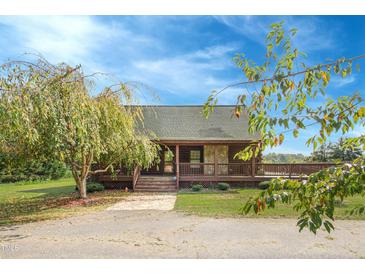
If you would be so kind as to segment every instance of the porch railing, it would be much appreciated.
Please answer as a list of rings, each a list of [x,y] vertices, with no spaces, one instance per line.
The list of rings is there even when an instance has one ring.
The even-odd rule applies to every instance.
[[[251,163],[226,163],[224,164],[218,164],[217,167],[218,168],[217,173],[218,176],[226,176],[224,175],[233,176],[249,176],[251,175],[252,167]]]
[[[309,175],[332,166],[336,166],[336,163],[271,163],[260,163],[256,165],[256,169],[255,173],[257,177],[261,175],[266,176],[287,176],[291,177],[292,176]]]
[[[253,166],[252,163],[220,163],[216,164],[212,163],[180,163],[180,176],[259,176],[257,177],[264,176],[272,177],[279,176],[285,176],[289,177],[293,176],[308,175],[326,168],[337,165],[334,163],[257,163]],[[218,172],[214,172],[216,168]]]
[[[180,176],[214,176],[215,167],[215,163],[180,163]]]

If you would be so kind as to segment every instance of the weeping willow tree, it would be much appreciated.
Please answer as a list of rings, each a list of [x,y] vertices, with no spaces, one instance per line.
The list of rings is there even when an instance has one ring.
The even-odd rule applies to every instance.
[[[247,80],[229,85],[218,91],[214,91],[209,97],[204,107],[204,111],[207,116],[217,103],[219,94],[223,92],[228,92],[231,87],[244,87],[242,94],[237,97],[237,103],[233,112],[238,119],[244,110],[247,114],[250,133],[258,133],[262,136],[258,144],[260,150],[254,149],[254,144],[248,146],[235,156],[244,160],[248,159],[263,150],[284,144],[288,134],[292,134],[296,138],[303,133],[313,133],[305,143],[314,150],[325,143],[329,137],[336,133],[348,134],[356,125],[365,126],[365,110],[364,101],[360,93],[339,96],[333,99],[328,91],[328,87],[334,77],[340,77],[345,78],[352,74],[354,62],[363,59],[365,55],[348,58],[341,58],[321,64],[309,65],[305,54],[293,46],[292,40],[296,35],[298,29],[286,29],[283,22],[272,24],[266,36],[266,51],[261,65],[247,58],[242,54],[237,54],[233,59]],[[352,163],[320,171],[311,175],[305,180],[288,180],[281,178],[273,180],[269,188],[247,201],[243,209],[244,213],[252,211],[258,213],[269,208],[274,208],[278,202],[293,204],[293,208],[298,212],[298,225],[300,229],[307,228],[314,233],[323,226],[329,232],[334,228],[333,224],[336,198],[342,200],[346,197],[365,193],[365,160],[363,155],[358,155]],[[365,150],[365,134],[356,137],[348,138],[343,145],[349,148],[359,147]],[[365,213],[365,204],[353,209],[352,213]],[[318,104],[319,99],[322,103]]]
[[[132,90],[122,83],[106,88],[94,97],[88,93],[94,84],[90,75],[84,75],[81,66],[72,67],[66,64],[53,65],[43,58],[38,58],[35,62],[23,61],[9,62],[1,66],[0,91],[0,150],[13,153],[25,160],[31,158],[41,158],[58,159],[64,162],[70,167],[81,197],[86,199],[86,180],[90,174],[106,171],[122,164],[130,168],[138,166],[143,167],[150,167],[157,159],[158,147],[145,132],[137,129],[137,125],[142,124],[143,116],[140,107],[129,107],[134,101]],[[91,170],[91,164],[101,162],[106,166],[100,170]]]

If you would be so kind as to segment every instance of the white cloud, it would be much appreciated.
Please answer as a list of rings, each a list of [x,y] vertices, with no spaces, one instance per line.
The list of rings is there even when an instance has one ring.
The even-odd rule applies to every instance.
[[[237,49],[231,45],[219,45],[188,53],[166,58],[151,60],[138,60],[132,63],[134,68],[127,73],[132,77],[137,77],[141,80],[152,85],[158,83],[158,88],[176,94],[181,94],[182,92],[186,95],[193,95],[197,93],[207,96],[213,89],[220,88],[228,84],[226,77],[220,75],[224,70],[234,66],[230,59],[231,53]]]
[[[300,17],[286,16],[281,18],[270,16],[216,16],[215,18],[220,22],[226,25],[235,31],[256,42],[262,45],[265,45],[265,38],[267,33],[270,29],[271,24],[285,19],[285,27],[288,29],[294,27],[298,29],[298,33],[293,40],[294,46],[305,52],[310,52],[316,50],[335,48],[337,44],[335,41],[335,35],[338,30],[332,25],[332,30],[328,29],[324,30],[320,19],[313,17]]]
[[[172,55],[171,51],[166,55],[169,50],[168,43],[162,39],[155,37],[153,30],[140,34],[137,27],[127,20],[117,20],[86,16],[11,16],[0,17],[0,25],[7,30],[6,35],[0,43],[8,49],[6,58],[27,52],[34,53],[39,53],[53,63],[66,62],[73,65],[82,64],[86,72],[103,72],[111,74],[106,80],[102,76],[100,82],[114,81],[109,79],[128,81],[140,81],[143,90],[162,90],[177,94],[195,95],[193,93],[203,93],[205,97],[215,88],[219,88],[227,84],[226,77],[219,75],[227,68],[234,65],[231,61],[232,53],[238,48],[233,44],[220,44],[189,52]],[[150,22],[150,18],[141,18],[143,27]],[[174,27],[180,29],[180,25],[168,25],[169,30]],[[151,96],[140,93],[147,98],[141,101],[148,101]],[[7,43],[11,44],[11,48],[7,47]],[[164,22],[158,22],[160,26]]]
[[[331,84],[332,84],[336,87],[342,87],[346,85],[350,84],[356,81],[356,77],[353,75],[347,77],[345,78],[341,78],[343,77],[336,76],[331,79]]]
[[[109,47],[113,47],[113,50],[121,51],[126,54],[132,53],[135,49],[135,44],[155,44],[155,41],[147,37],[132,33],[122,25],[114,22],[106,23],[95,17],[87,16],[36,16],[32,17],[24,16],[8,17],[0,17],[0,24],[4,25],[12,30],[8,39],[12,39],[12,50],[18,55],[26,52],[35,53],[39,53],[47,58],[50,62],[66,62],[74,65],[81,64],[90,71],[95,72],[110,72],[108,66],[103,64],[105,53]]]
[[[37,17],[6,17],[0,18],[0,22],[12,28],[18,39],[19,44],[14,45],[24,50],[32,52],[36,51],[44,55],[53,62],[58,62],[62,61],[69,62],[73,62],[87,58],[92,51],[95,50],[102,41],[109,38],[113,35],[112,31],[101,24],[97,23],[89,17],[75,17],[71,16],[59,17],[49,17],[39,16]]]

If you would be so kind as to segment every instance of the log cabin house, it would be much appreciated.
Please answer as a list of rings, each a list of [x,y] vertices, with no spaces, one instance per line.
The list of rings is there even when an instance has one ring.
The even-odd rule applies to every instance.
[[[235,154],[251,143],[257,144],[260,138],[258,135],[252,135],[248,133],[248,124],[247,117],[243,113],[238,120],[233,114],[234,106],[216,106],[213,113],[206,119],[202,112],[203,106],[199,106],[142,106],[145,128],[151,131],[157,136],[158,140],[153,140],[159,143],[161,147],[160,156],[160,163],[146,170],[136,169],[129,173],[122,168],[117,175],[103,174],[98,175],[96,179],[107,187],[115,187],[122,188],[127,187],[136,191],[176,191],[180,188],[186,188],[195,183],[200,183],[207,187],[220,182],[228,182],[231,186],[250,187],[255,186],[259,182],[278,176],[293,177],[311,173],[325,167],[327,164],[265,164],[261,162],[261,157],[253,157],[250,161],[245,161],[235,158]]]

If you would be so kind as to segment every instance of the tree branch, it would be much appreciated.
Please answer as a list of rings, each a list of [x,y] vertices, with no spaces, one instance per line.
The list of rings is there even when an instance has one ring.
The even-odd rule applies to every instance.
[[[258,83],[263,82],[267,82],[275,80],[277,76],[275,75],[270,78],[261,79],[256,81],[254,80],[246,81],[230,84],[220,90],[214,94],[214,98],[215,97],[227,89],[243,85]],[[289,73],[281,77],[282,79],[299,75],[300,74],[306,73],[306,72],[315,70],[323,67],[336,65],[339,61],[338,59],[337,61],[330,63],[318,65],[307,69],[291,73]],[[342,63],[351,62],[356,60],[363,59],[365,58],[365,54],[361,55],[346,59],[342,60]]]

